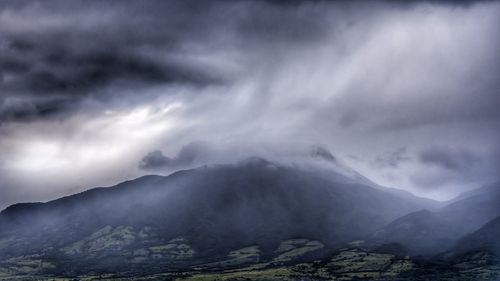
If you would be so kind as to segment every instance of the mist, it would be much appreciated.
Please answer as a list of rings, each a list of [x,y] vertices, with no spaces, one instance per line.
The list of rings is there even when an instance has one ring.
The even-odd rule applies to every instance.
[[[335,159],[380,185],[403,189],[424,197],[444,200],[498,179],[500,169],[499,106],[500,41],[498,34],[500,7],[497,1],[481,1],[456,4],[450,1],[370,2],[282,1],[150,1],[146,3],[87,1],[3,1],[0,9],[0,209],[17,202],[45,201],[99,186],[108,186],[147,174],[166,175],[178,170],[216,163],[234,163],[253,155],[287,163],[299,162],[310,157],[311,147],[325,147]]]

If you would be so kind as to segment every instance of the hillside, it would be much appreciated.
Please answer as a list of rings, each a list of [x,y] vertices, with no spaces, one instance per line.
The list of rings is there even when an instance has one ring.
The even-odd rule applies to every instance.
[[[500,216],[492,220],[476,231],[472,233],[465,236],[457,242],[453,250],[454,254],[461,254],[473,251],[488,251],[497,255],[500,256]]]
[[[262,159],[254,158],[235,165],[218,165],[177,172],[167,177],[147,176],[108,188],[98,188],[46,203],[17,204],[6,209],[0,214],[0,247],[2,260],[22,260],[19,264],[36,261],[44,265],[40,270],[50,272],[58,272],[63,275],[96,270],[104,272],[148,266],[152,272],[174,267],[181,267],[223,260],[228,256],[246,256],[245,262],[275,258],[277,249],[291,239],[307,239],[302,242],[305,252],[317,251],[316,256],[333,250],[350,241],[365,237],[388,222],[413,211],[424,208],[429,201],[420,198],[388,192],[349,180],[333,171],[328,172],[273,163]]]
[[[414,254],[433,255],[447,250],[453,246],[461,237],[478,229],[489,221],[500,215],[500,183],[489,185],[458,197],[458,199],[452,201],[448,204],[434,211],[418,211],[397,219],[376,232],[371,238],[379,243],[398,243],[403,245],[407,248]]]

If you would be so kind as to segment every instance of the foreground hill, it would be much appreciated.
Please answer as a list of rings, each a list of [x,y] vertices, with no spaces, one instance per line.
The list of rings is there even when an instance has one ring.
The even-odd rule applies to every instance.
[[[160,272],[165,270],[223,261],[225,266],[234,266],[264,260],[288,261],[306,253],[312,257],[324,254],[348,242],[365,236],[400,216],[430,206],[433,202],[405,194],[381,190],[356,181],[334,171],[282,165],[255,158],[235,165],[219,165],[177,172],[167,177],[147,176],[108,188],[98,188],[46,203],[17,204],[6,209],[0,215],[0,259],[9,273],[21,274],[20,270],[62,275],[77,275],[92,272],[112,272],[147,268],[148,272]]]

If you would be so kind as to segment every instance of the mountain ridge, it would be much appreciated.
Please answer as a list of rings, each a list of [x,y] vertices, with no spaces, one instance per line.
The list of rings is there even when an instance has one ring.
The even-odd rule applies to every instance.
[[[435,210],[431,211],[419,211],[408,214],[391,222],[373,235],[372,239],[381,243],[399,243],[408,246],[413,254],[435,255],[448,250],[453,247],[454,243],[464,236],[479,229],[482,226],[500,214],[500,183],[498,183],[479,188],[468,195],[470,196],[463,195],[460,200],[454,200]]]
[[[133,236],[135,242],[123,246],[124,251],[136,251],[145,243],[163,245],[172,239],[185,239],[197,254],[206,257],[221,257],[231,250],[251,245],[259,245],[264,256],[271,254],[282,241],[295,238],[304,238],[321,241],[326,247],[334,249],[349,241],[362,238],[391,220],[423,206],[417,198],[413,201],[372,187],[342,180],[341,176],[281,164],[260,159],[253,159],[232,165],[205,166],[194,169],[179,171],[168,176],[146,176],[106,188],[97,188],[49,202],[13,206],[0,213],[0,239],[16,238],[3,246],[2,252],[9,257],[43,252],[47,249],[54,249],[45,253],[49,256],[70,256],[81,251],[65,253],[64,248],[80,241],[90,241],[103,231],[114,231],[125,237]],[[147,229],[149,238],[143,241],[139,238]],[[106,250],[101,253],[105,256],[114,252]]]

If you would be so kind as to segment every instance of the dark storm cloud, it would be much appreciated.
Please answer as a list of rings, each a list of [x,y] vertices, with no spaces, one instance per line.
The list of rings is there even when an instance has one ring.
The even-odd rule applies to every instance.
[[[10,5],[6,4],[1,8],[4,14],[18,13],[20,17],[30,17],[21,23],[21,18],[14,20],[6,17],[0,27],[0,111],[0,122],[17,121],[29,121],[62,113],[71,113],[83,100],[92,99],[98,101],[110,99],[109,92],[104,91],[106,87],[118,84],[123,88],[142,88],[159,84],[175,83],[201,86],[220,82],[220,78],[208,69],[172,58],[178,50],[179,44],[189,40],[189,36],[195,36],[198,30],[192,27],[196,25],[196,20],[188,21],[186,17],[195,16],[199,11],[198,4],[189,5],[176,2],[149,4],[143,5],[94,1],[76,1],[69,5],[63,1],[48,1],[41,5],[31,2]],[[94,17],[111,17],[101,22],[93,23]]]
[[[65,49],[58,50],[56,49],[47,54],[40,53],[34,54],[32,60],[36,65],[30,65],[26,62],[20,61],[6,61],[3,66],[4,76],[9,76],[2,84],[2,91],[37,93],[41,95],[46,94],[57,94],[64,93],[68,95],[77,95],[94,90],[107,85],[114,81],[119,79],[149,83],[176,82],[204,82],[201,76],[183,69],[179,66],[170,66],[163,63],[154,61],[136,54],[124,52],[122,55],[120,50],[93,50],[83,54],[72,53]],[[23,59],[31,54],[23,53],[16,54]],[[8,57],[12,59],[16,55]]]
[[[26,122],[58,116],[64,112],[72,111],[76,111],[77,105],[73,99],[61,98],[42,98],[37,100],[35,99],[16,99],[8,98],[0,101],[0,125],[2,122],[17,121]]]
[[[65,114],[70,114],[88,100],[100,104],[112,98],[106,88],[118,84],[120,88],[142,89],[160,84],[176,83],[199,86],[229,82],[230,78],[214,69],[182,57],[192,45],[208,55],[216,40],[225,40],[224,36],[240,37],[234,48],[248,49],[252,48],[278,51],[282,48],[275,42],[287,43],[289,48],[301,42],[311,42],[320,39],[326,30],[323,22],[324,12],[311,4],[308,13],[297,13],[297,4],[289,6],[279,1],[151,1],[145,2],[113,1],[46,1],[42,3],[27,1],[5,1],[0,8],[5,15],[4,23],[0,27],[0,101],[4,106],[0,108],[0,122],[19,121],[28,121]],[[128,98],[122,93],[119,99]],[[10,107],[11,103],[23,105]],[[17,15],[13,19],[9,14]]]
[[[470,168],[475,165],[480,161],[480,158],[470,151],[461,149],[459,150],[442,147],[430,147],[420,152],[419,157],[420,161],[425,164],[437,165],[442,168],[455,171],[459,171]]]
[[[109,93],[102,92],[107,86],[121,84],[129,89],[166,83],[176,83],[196,85],[204,85],[217,82],[202,70],[197,70],[167,62],[156,61],[131,52],[115,50],[89,50],[82,54],[69,52],[70,46],[65,48],[50,50],[45,53],[37,49],[28,51],[19,52],[15,54],[3,53],[10,60],[0,58],[1,75],[2,79],[0,83],[0,101],[3,105],[0,109],[0,121],[29,121],[33,119],[49,117],[61,113],[69,113],[78,108],[77,105],[84,100],[89,99],[100,101],[115,97],[109,97]],[[26,62],[26,57],[31,57],[30,62]]]
[[[0,179],[9,176],[9,186],[23,187],[26,194],[40,194],[39,200],[56,197],[76,186],[80,188],[115,183],[153,170],[160,173],[208,162],[227,162],[250,156],[283,159],[291,155],[305,155],[346,164],[380,184],[404,188],[420,195],[444,198],[498,176],[498,163],[490,152],[498,150],[500,64],[498,27],[500,23],[500,4],[493,1],[354,1],[82,1],[49,0],[45,1],[0,1],[0,125]],[[445,147],[449,146],[469,151],[479,160],[467,168],[460,152],[428,152],[427,156],[417,153],[427,147]],[[218,146],[209,153],[182,146],[201,139]],[[0,190],[0,206],[7,204],[1,195],[17,193],[9,187],[9,192]],[[311,151],[307,148],[316,143],[325,145]],[[27,182],[26,173],[34,180]],[[457,182],[469,183],[466,188]],[[356,154],[356,159],[344,157]]]

